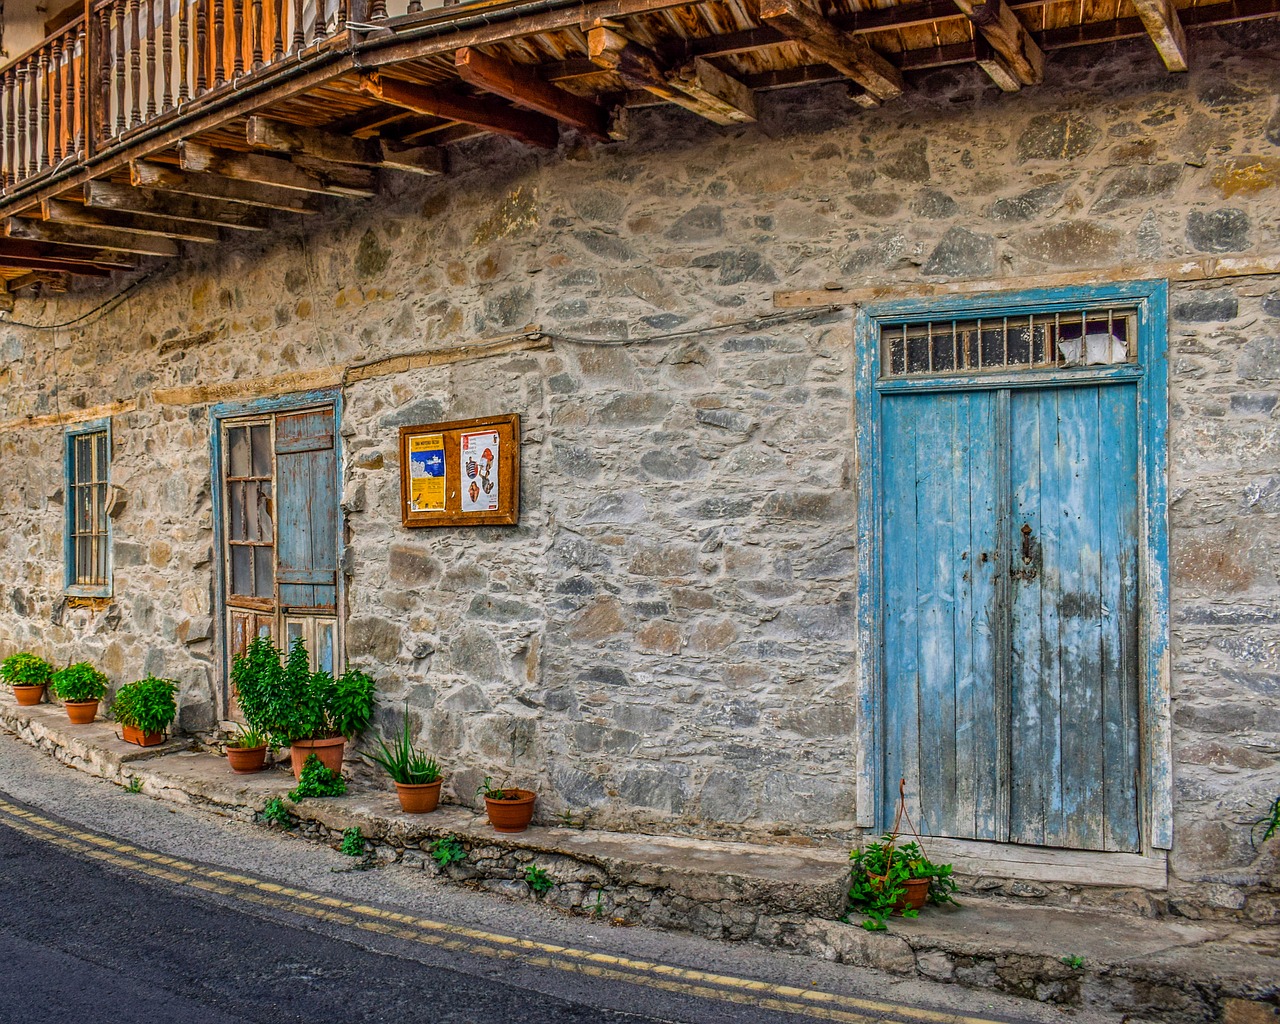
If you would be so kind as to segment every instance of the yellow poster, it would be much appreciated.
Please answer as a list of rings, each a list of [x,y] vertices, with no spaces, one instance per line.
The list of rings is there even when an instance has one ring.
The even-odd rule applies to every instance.
[[[445,476],[444,441],[442,433],[409,437],[410,512],[443,511],[445,507]]]

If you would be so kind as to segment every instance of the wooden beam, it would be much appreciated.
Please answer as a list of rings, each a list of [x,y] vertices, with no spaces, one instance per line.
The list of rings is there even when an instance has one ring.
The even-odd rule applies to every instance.
[[[52,223],[104,229],[149,237],[168,238],[205,244],[218,243],[221,239],[217,227],[122,211],[91,209],[78,203],[57,199],[48,199],[41,206],[43,218]]]
[[[761,0],[760,19],[858,84],[865,90],[866,98],[854,97],[866,106],[897,97],[904,91],[904,84],[901,72],[873,49],[863,38],[839,31],[807,0]]]
[[[8,281],[8,288],[11,293],[15,293],[25,289],[39,285],[48,285],[50,292],[57,294],[65,293],[69,288],[69,276],[68,272],[52,271],[31,271]],[[108,276],[105,274],[88,274],[87,276]]]
[[[695,57],[673,71],[667,69],[657,55],[623,35],[616,26],[601,22],[588,27],[588,57],[598,69],[612,71],[633,87],[642,89],[669,102],[683,107],[722,126],[756,120],[755,102],[750,89],[740,81],[724,73],[701,57]]]
[[[377,193],[376,175],[368,169],[335,165],[324,171],[297,166],[290,159],[259,153],[243,153],[186,141],[177,146],[182,171],[213,174],[226,178],[318,195],[338,195],[368,199]]]
[[[254,147],[319,160],[327,163],[365,167],[388,167],[397,170],[426,175],[441,175],[448,168],[446,151],[433,147],[411,147],[377,139],[359,139],[293,125],[259,116],[249,118],[247,126],[247,141]]]
[[[973,23],[991,46],[1000,63],[994,60],[982,65],[996,84],[1007,90],[1010,84],[1008,76],[1020,86],[1039,84],[1043,78],[1044,54],[1005,0],[989,0],[979,3],[974,0],[955,0],[956,4]]]
[[[85,202],[89,208],[140,214],[248,231],[264,231],[272,227],[269,211],[240,203],[222,202],[153,189],[131,187],[104,181],[87,181],[84,187]]]
[[[9,218],[5,225],[5,237],[55,244],[112,250],[150,256],[175,257],[181,254],[177,244],[169,239],[141,236],[104,228],[87,227],[13,218]]]
[[[69,247],[64,244],[41,242],[25,239],[5,238],[0,240],[0,250],[7,256],[55,262],[62,264],[78,263],[99,265],[106,268],[127,270],[136,268],[136,260],[132,255],[108,248],[97,246],[79,246]],[[65,269],[61,266],[54,269]]]
[[[7,282],[0,282],[0,311],[7,312],[13,312],[15,301],[14,296]]]
[[[1187,43],[1184,29],[1173,0],[1133,0],[1133,5],[1146,30],[1169,71],[1184,72],[1188,70]]]
[[[518,110],[484,97],[467,97],[389,78],[377,73],[370,73],[360,79],[360,89],[382,102],[453,121],[465,123],[514,138],[525,143],[553,149],[558,145],[558,126],[555,120],[538,114]]]
[[[576,129],[589,137],[602,141],[610,140],[608,112],[597,104],[544,81],[533,67],[496,59],[468,46],[456,51],[454,60],[455,68],[462,79],[472,86],[502,97],[525,108],[547,116]]]
[[[90,277],[110,277],[111,269],[92,264],[46,258],[9,255],[0,248],[0,266],[13,269],[69,273]]]
[[[300,214],[316,214],[320,208],[311,196],[301,195],[295,190],[248,182],[209,173],[193,173],[145,160],[130,161],[131,184],[136,188],[142,187]]]

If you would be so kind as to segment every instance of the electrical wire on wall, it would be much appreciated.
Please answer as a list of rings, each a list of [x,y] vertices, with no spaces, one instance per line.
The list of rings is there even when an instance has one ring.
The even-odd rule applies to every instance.
[[[132,293],[167,268],[162,266],[155,268],[132,282],[114,295],[105,300],[96,307],[75,318],[57,324],[40,324],[8,319],[6,314],[0,314],[0,327],[11,326],[40,331],[54,331],[75,326],[86,325],[95,319],[112,311]]]
[[[820,316],[843,312],[846,307],[837,304],[760,314],[754,317],[660,333],[621,338],[585,338],[565,334],[552,330],[539,330],[527,332],[529,337],[543,337],[573,345],[595,347],[622,347],[640,344],[648,344],[685,338],[704,336],[732,331],[762,329],[798,321],[811,320]]]

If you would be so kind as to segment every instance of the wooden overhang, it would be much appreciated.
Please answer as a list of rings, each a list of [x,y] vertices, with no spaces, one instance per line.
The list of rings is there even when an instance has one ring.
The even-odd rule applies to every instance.
[[[380,174],[447,174],[449,145],[485,132],[505,135],[531,147],[555,148],[566,129],[601,144],[627,137],[629,108],[672,103],[722,127],[756,120],[756,93],[820,83],[846,82],[852,101],[868,107],[909,97],[919,73],[944,66],[977,65],[1002,90],[1014,91],[1043,81],[1045,61],[1055,50],[1148,38],[1152,62],[1177,72],[1189,67],[1188,34],[1205,27],[1280,16],[1280,0],[919,0],[876,6],[851,0],[495,0],[423,10],[420,0],[389,11],[386,0],[321,0],[317,19],[314,0],[177,0],[177,8],[165,0],[86,0],[85,13],[0,70],[1,276],[11,290],[39,280],[65,286],[67,275],[103,276],[243,232],[263,231],[279,216],[306,218],[335,202],[359,201],[377,193]]]

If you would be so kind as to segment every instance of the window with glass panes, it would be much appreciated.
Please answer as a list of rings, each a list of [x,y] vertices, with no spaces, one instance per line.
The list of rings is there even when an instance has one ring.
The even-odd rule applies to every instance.
[[[109,522],[107,512],[110,452],[110,430],[104,425],[95,425],[91,428],[69,432],[66,438],[66,500],[67,520],[66,543],[66,590],[74,596],[109,596],[111,587]]]

